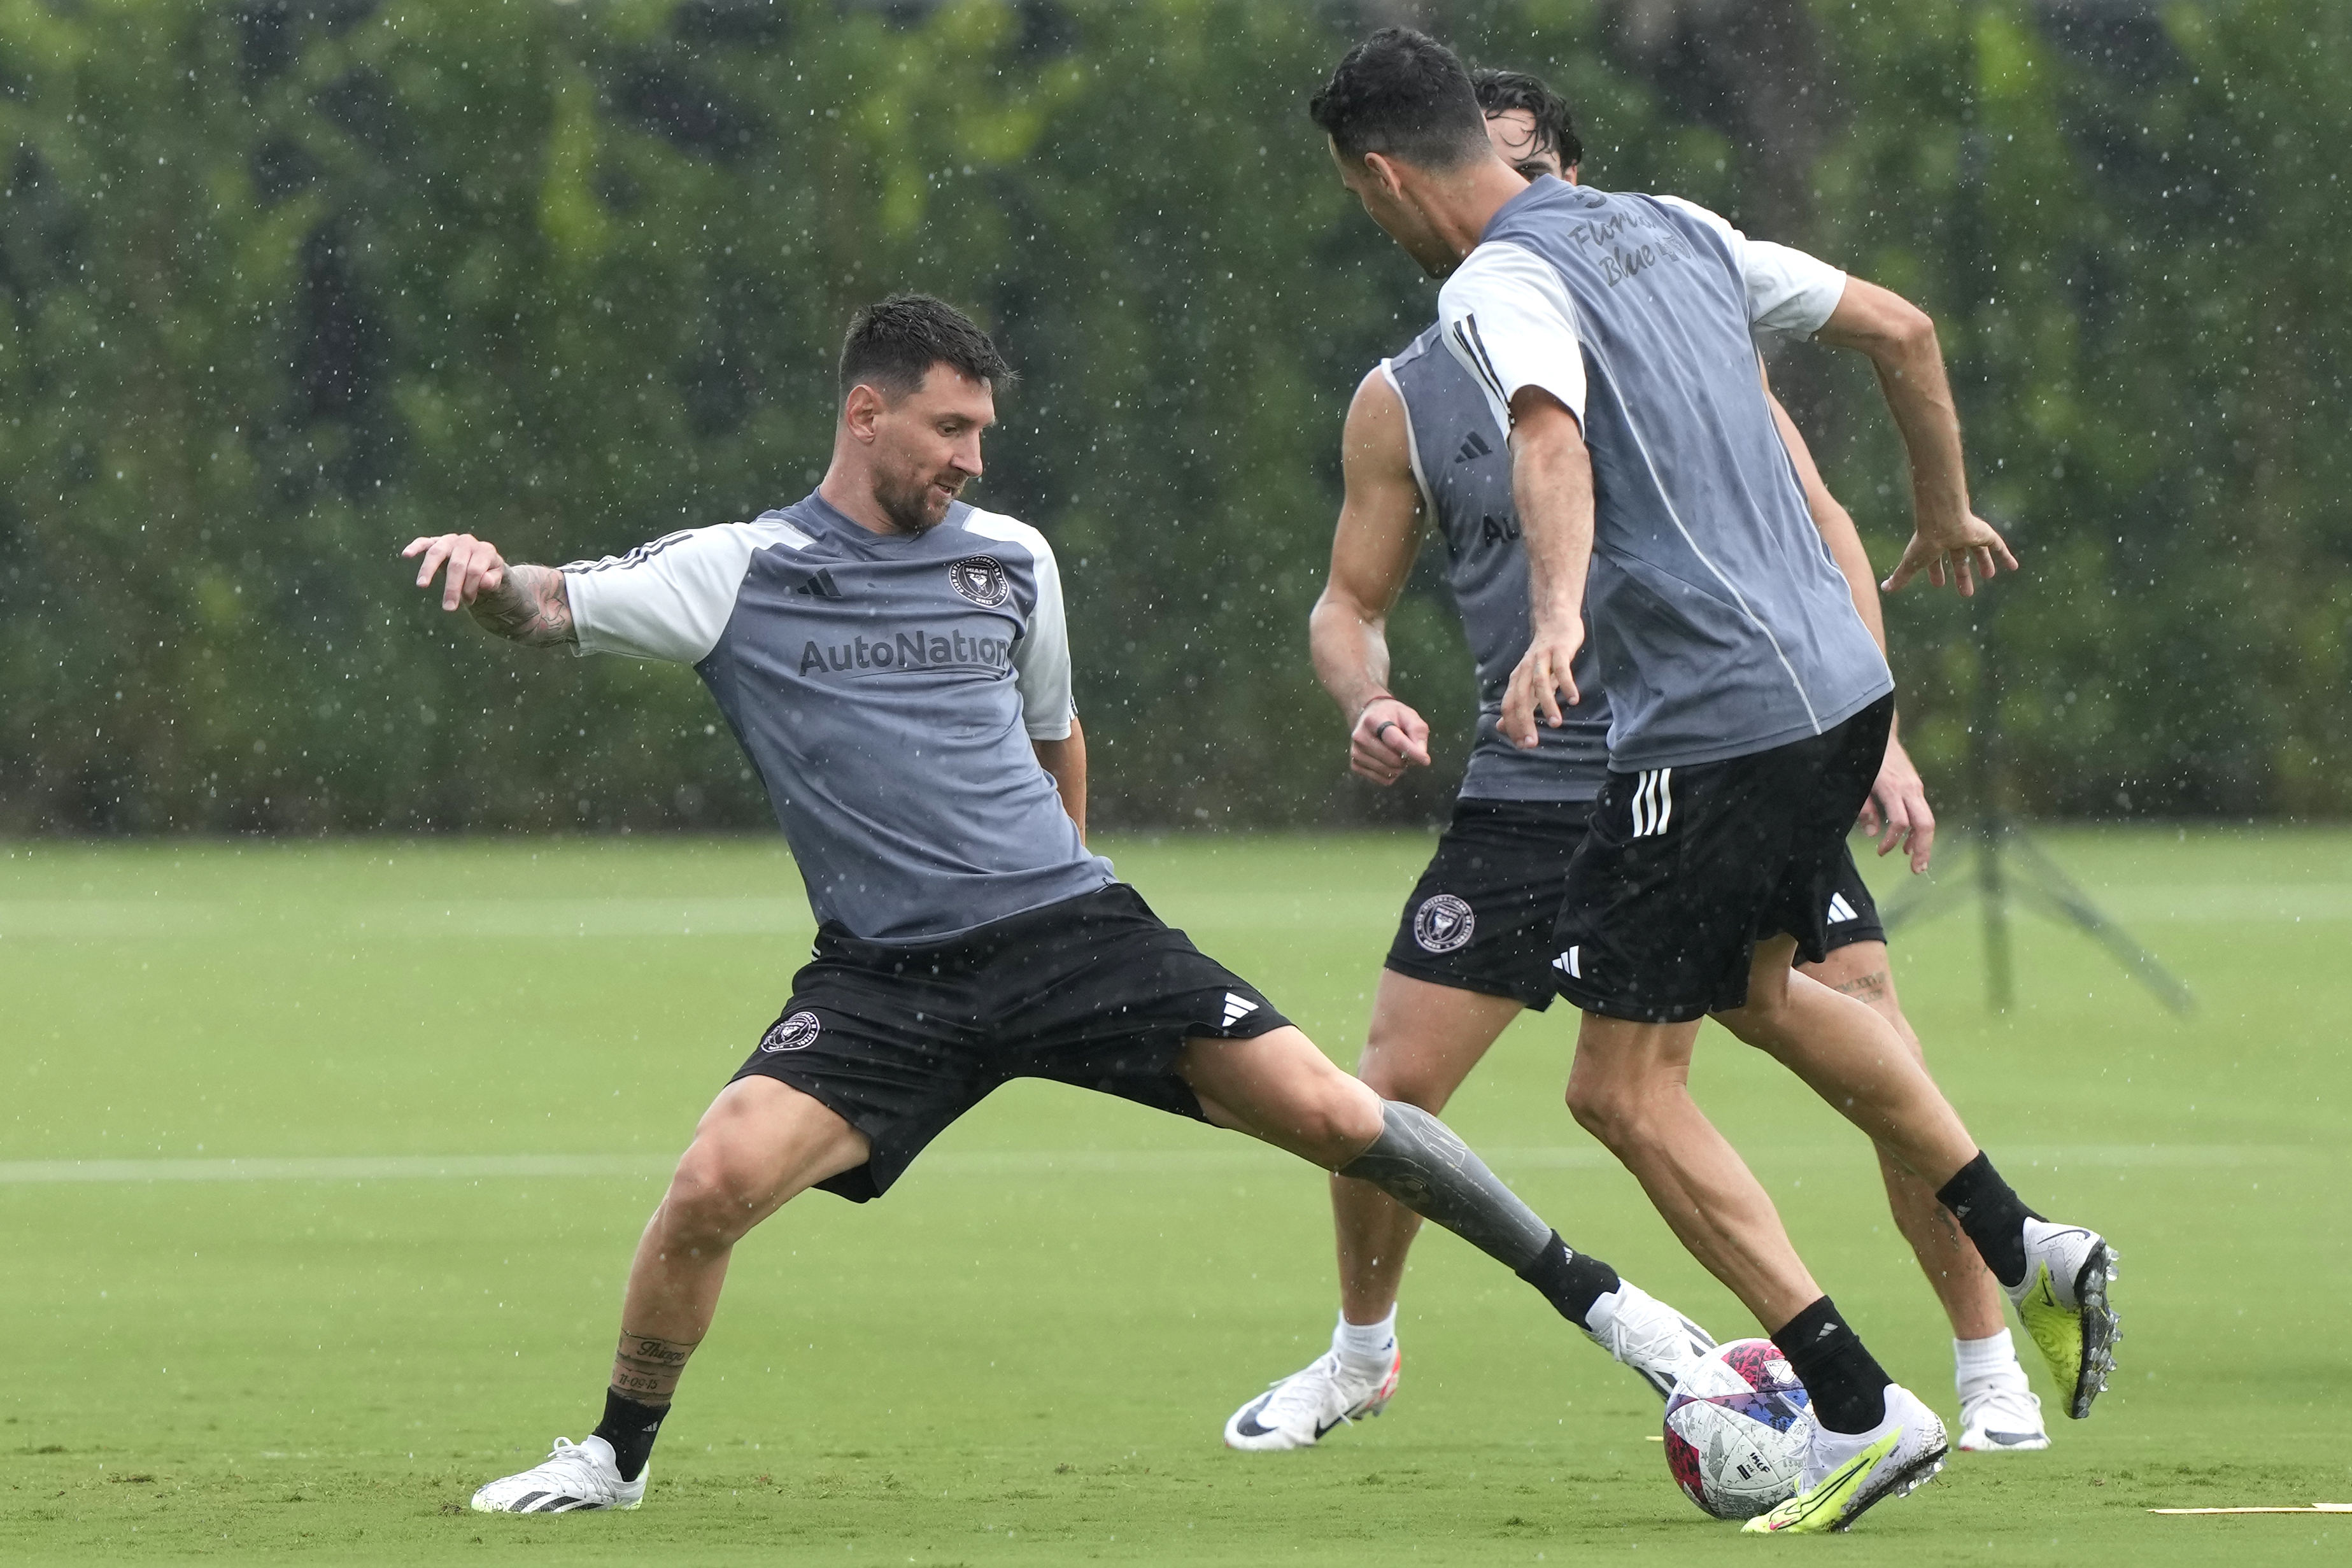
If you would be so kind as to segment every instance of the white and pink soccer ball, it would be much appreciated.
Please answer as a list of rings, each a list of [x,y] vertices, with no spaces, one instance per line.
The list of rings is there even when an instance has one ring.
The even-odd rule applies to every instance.
[[[1746,1519],[1765,1513],[1795,1495],[1813,1422],[1808,1393],[1778,1347],[1767,1339],[1743,1339],[1719,1345],[1692,1364],[1670,1394],[1664,1414],[1664,1441],[1669,1469],[1685,1495],[1705,1512],[1721,1519]]]

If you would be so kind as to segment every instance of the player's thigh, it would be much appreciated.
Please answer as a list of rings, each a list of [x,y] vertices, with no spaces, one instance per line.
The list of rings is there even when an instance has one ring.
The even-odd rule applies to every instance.
[[[1648,1109],[1664,1098],[1686,1094],[1689,1070],[1699,1022],[1651,1022],[1625,1019],[1588,1012],[1582,1018],[1567,1090],[1567,1104],[1580,1124],[1605,1140],[1633,1134],[1647,1121]]]
[[[669,1202],[686,1216],[724,1231],[749,1229],[793,1196],[818,1182],[866,1163],[870,1153],[867,1139],[836,1113],[806,1093],[775,1079],[754,1075],[737,1079],[721,1090],[698,1123],[694,1138],[673,1176]]]
[[[1359,1080],[1337,1068],[1298,1028],[1286,1025],[1244,1039],[1195,1038],[1187,1041],[1176,1066],[1213,1124],[1244,1132],[1311,1158],[1322,1159],[1335,1149],[1361,1150],[1379,1136],[1382,1124],[1380,1097]]]
[[[1866,940],[1849,943],[1831,950],[1821,964],[1798,964],[1797,971],[1836,991],[1861,1000],[1885,1018],[1914,1052],[1924,1061],[1924,1050],[1901,1008],[1885,942]]]
[[[1437,1113],[1524,1007],[1517,999],[1438,984],[1383,968],[1378,983],[1367,1043],[1356,1071],[1381,1097],[1407,1102]]]

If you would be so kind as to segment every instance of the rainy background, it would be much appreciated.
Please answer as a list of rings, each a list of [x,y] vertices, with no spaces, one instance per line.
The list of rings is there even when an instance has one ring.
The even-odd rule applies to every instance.
[[[520,559],[564,561],[792,502],[812,486],[830,446],[832,357],[851,308],[899,287],[935,291],[979,314],[1021,371],[976,499],[1038,524],[1063,558],[1101,826],[1412,824],[1442,813],[1465,740],[1469,668],[1432,560],[1391,624],[1402,693],[1444,723],[1438,765],[1388,793],[1346,780],[1339,732],[1303,654],[1338,497],[1337,430],[1355,380],[1428,320],[1434,292],[1338,186],[1303,105],[1349,37],[1398,17],[1434,26],[1476,61],[1545,72],[1576,104],[1593,184],[1677,192],[1908,295],[1937,317],[1968,423],[1979,507],[2010,531],[2029,573],[1973,607],[1916,591],[1888,619],[1912,747],[1948,810],[1967,805],[1971,726],[1995,716],[2008,805],[2041,818],[2270,818],[2338,815],[2352,800],[2352,508],[2347,508],[2343,150],[2352,143],[2352,12],[2336,1],[1529,0],[1525,4],[734,0],[539,4],[118,3],[0,7],[0,833],[76,834],[752,828],[768,821],[759,789],[685,671],[530,656],[429,607],[394,557],[414,534],[471,529]],[[1860,358],[1798,346],[1773,374],[1883,568],[1909,530],[1901,450]]]
[[[406,540],[466,528],[542,563],[598,556],[799,499],[829,454],[837,342],[856,306],[913,287],[969,307],[1018,366],[975,499],[1040,526],[1063,563],[1097,842],[1169,920],[1237,962],[1334,1057],[1352,1062],[1395,919],[1460,773],[1475,687],[1433,550],[1389,624],[1400,692],[1439,725],[1436,764],[1387,792],[1355,780],[1305,648],[1339,497],[1339,426],[1358,378],[1430,320],[1435,291],[1339,188],[1305,101],[1368,26],[1419,21],[1482,63],[1541,71],[1575,102],[1594,184],[1678,193],[1909,296],[1936,317],[1969,434],[1974,494],[2026,565],[1971,601],[1916,586],[1887,604],[1906,733],[1948,826],[2032,821],[2035,834],[1945,841],[1904,914],[1982,905],[1898,935],[1892,967],[1937,1077],[2032,1202],[2099,1225],[2126,1256],[2125,1371],[2043,1456],[1960,1456],[1932,1494],[1870,1514],[1853,1563],[2335,1561],[2324,1521],[2157,1519],[2147,1509],[2346,1500],[2352,1254],[2333,1194],[2352,1186],[2347,807],[2352,807],[2352,289],[2346,287],[2352,9],[2344,0],[0,0],[0,1311],[26,1371],[0,1390],[0,1560],[921,1562],[1511,1563],[1637,1549],[1727,1562],[1743,1542],[1681,1501],[1660,1462],[1658,1403],[1474,1249],[1432,1237],[1412,1257],[1407,1391],[1387,1415],[1265,1467],[1218,1444],[1234,1404],[1320,1351],[1332,1307],[1323,1178],[1248,1141],[1062,1086],[1016,1082],[950,1130],[882,1205],[798,1202],[742,1248],[637,1514],[478,1522],[466,1500],[593,1421],[628,1249],[705,1103],[776,1016],[813,925],[760,788],[689,670],[515,649],[416,592]],[[1693,1083],[1893,1375],[1950,1411],[1951,1341],[1883,1207],[1868,1145],[1771,1061],[1710,1038]],[[1539,1212],[1720,1333],[1748,1321],[1560,1106],[1573,1014],[1516,1025],[1444,1113]],[[1904,454],[1864,361],[1797,344],[1770,370],[1883,570],[1910,530]]]

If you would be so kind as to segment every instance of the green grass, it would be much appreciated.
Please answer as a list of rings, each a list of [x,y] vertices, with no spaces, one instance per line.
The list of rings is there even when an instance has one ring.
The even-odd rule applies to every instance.
[[[1302,1456],[1239,1457],[1219,1447],[1218,1426],[1241,1397],[1321,1348],[1333,1302],[1320,1178],[1234,1137],[1050,1086],[1014,1085],[954,1129],[882,1204],[798,1201],[741,1249],[724,1309],[657,1454],[650,1504],[635,1515],[494,1520],[460,1511],[469,1490],[593,1423],[628,1249],[696,1115],[784,998],[808,928],[790,861],[767,842],[627,841],[0,848],[0,1312],[12,1352],[0,1393],[0,1561],[1526,1563],[1604,1556],[1709,1561],[1793,1548],[1746,1541],[1687,1507],[1664,1477],[1653,1399],[1470,1249],[1432,1235],[1407,1285],[1404,1391],[1391,1413]],[[1906,936],[1899,980],[1942,1080],[2031,1202],[2104,1227],[2124,1252],[2122,1373],[2098,1414],[2040,1458],[1959,1458],[1937,1486],[1816,1551],[1846,1562],[2342,1560],[2352,1520],[2153,1518],[2147,1506],[2346,1500],[2347,1111],[2352,834],[2167,831],[2052,835],[2058,856],[2198,989],[2203,1010],[2176,1020],[2069,931],[2021,923],[2019,1008],[1997,1019],[1983,1009],[1974,918],[1952,914]],[[1126,841],[1111,850],[1161,913],[1260,983],[1339,1058],[1351,1061],[1375,965],[1426,841],[1404,836]],[[1699,1060],[1700,1093],[1772,1189],[1809,1260],[1896,1375],[1950,1409],[1947,1332],[1885,1215],[1862,1142],[1776,1069],[1712,1031]],[[1727,1333],[1754,1332],[1559,1106],[1570,1031],[1561,1016],[1520,1024],[1451,1116],[1564,1232]],[[34,1181],[35,1162],[585,1155],[577,1174]]]

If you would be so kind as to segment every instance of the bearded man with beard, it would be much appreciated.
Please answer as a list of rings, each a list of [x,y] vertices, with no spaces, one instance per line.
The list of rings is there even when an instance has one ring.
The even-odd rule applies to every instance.
[[[1258,991],[1168,928],[1084,841],[1086,751],[1073,706],[1059,571],[1041,533],[958,498],[982,472],[981,440],[1010,368],[977,325],[937,298],[902,294],[857,312],[840,359],[842,404],[829,470],[815,493],[751,521],[679,532],[619,557],[555,568],[507,564],[492,545],[463,533],[412,541],[420,588],[444,571],[441,603],[510,641],[693,664],[764,782],[820,923],[813,960],[794,976],[790,1000],[706,1113],[635,1252],[603,1418],[583,1443],[558,1438],[547,1461],[478,1490],[476,1511],[546,1513],[636,1508],[645,1498],[649,1454],[688,1360],[710,1327],[733,1246],[788,1200],[814,1186],[859,1203],[881,1196],[927,1144],[1000,1084],[1019,1076],[1055,1080],[1236,1130],[1376,1187],[1508,1266],[1589,1337],[1663,1388],[1711,1341],[1594,1258],[1574,1253],[1436,1119],[1340,1071]],[[1663,1322],[1670,1332],[1628,1334],[1631,1320]]]

